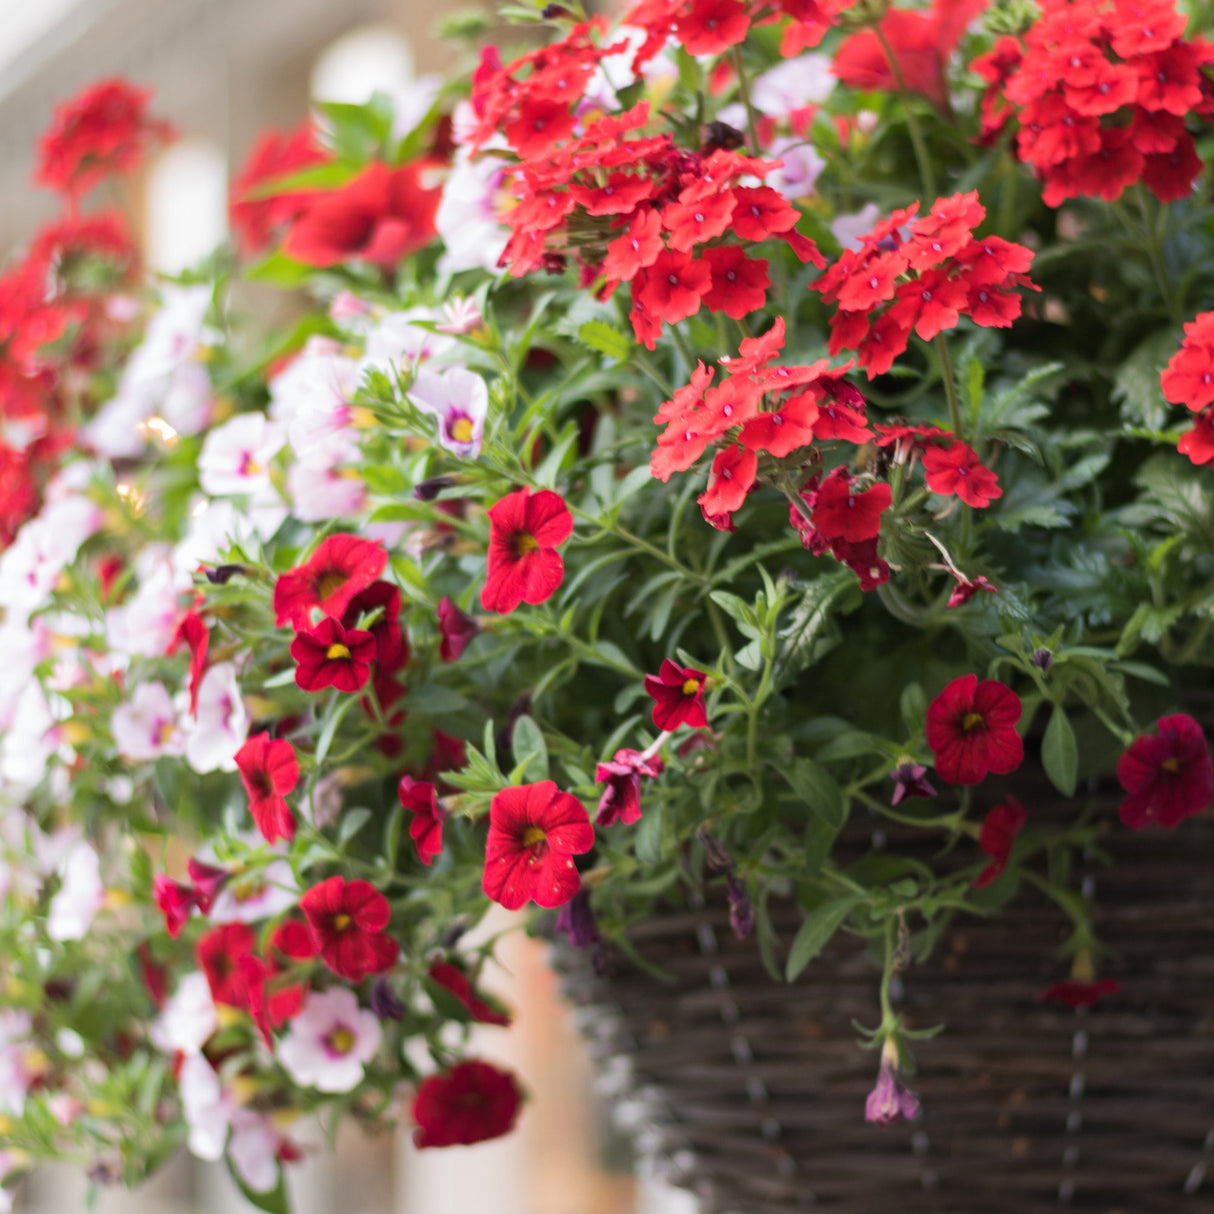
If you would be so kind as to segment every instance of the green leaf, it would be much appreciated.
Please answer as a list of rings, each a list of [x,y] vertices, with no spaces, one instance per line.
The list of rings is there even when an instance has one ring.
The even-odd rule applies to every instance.
[[[651,807],[647,807],[637,829],[635,840],[635,852],[638,860],[644,864],[657,864],[661,861],[662,842],[664,834],[665,802],[658,801]]]
[[[516,768],[522,768],[521,779],[525,782],[531,783],[549,779],[549,754],[544,736],[538,725],[530,715],[522,715],[515,722],[511,737],[512,752]]]
[[[1056,788],[1067,797],[1073,796],[1077,788],[1078,756],[1075,735],[1066,713],[1061,705],[1056,705],[1054,709],[1044,735],[1042,747],[1042,762],[1047,775]]]
[[[634,344],[627,334],[603,320],[595,319],[583,323],[578,330],[578,337],[585,345],[599,353],[619,361],[626,361],[631,354]]]
[[[814,813],[837,831],[841,828],[847,816],[847,799],[839,785],[824,767],[810,759],[803,758],[797,760],[787,773],[787,777],[795,792],[810,808]]]
[[[338,838],[338,846],[343,846],[353,838],[371,818],[371,810],[365,807],[357,807],[345,812],[341,817]]]
[[[411,689],[409,695],[410,710],[430,715],[443,715],[459,711],[467,707],[468,702],[466,698],[454,690],[438,684],[424,684]]]
[[[793,982],[822,950],[853,909],[865,899],[863,894],[849,894],[824,904],[809,913],[793,940],[786,966],[785,975],[789,982]]]
[[[344,716],[358,700],[354,697],[344,697],[336,701],[327,718],[323,727],[317,743],[316,756],[317,767],[322,765],[331,747],[337,729]]]
[[[229,1157],[225,1153],[225,1161],[234,1183],[248,1202],[256,1208],[270,1214],[290,1214],[290,1206],[281,1164],[278,1169],[278,1179],[275,1187],[264,1192],[259,1192],[250,1188],[243,1179]]]
[[[804,843],[805,869],[807,876],[816,876],[829,855],[839,832],[838,828],[832,826],[822,817],[815,815],[810,820],[806,830]]]
[[[916,682],[907,685],[903,690],[900,703],[901,714],[908,733],[913,736],[924,730],[927,705],[927,700],[923,687]]]

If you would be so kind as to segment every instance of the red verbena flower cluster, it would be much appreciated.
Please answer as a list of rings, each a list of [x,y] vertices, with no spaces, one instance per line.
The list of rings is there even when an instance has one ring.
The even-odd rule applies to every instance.
[[[1179,349],[1169,362],[1161,377],[1163,395],[1171,402],[1184,405],[1196,415],[1193,428],[1182,435],[1178,444],[1178,450],[1189,457],[1195,465],[1203,465],[1214,461],[1214,312],[1205,312],[1184,326],[1185,337]]]
[[[925,341],[956,325],[962,314],[984,327],[1009,327],[1021,312],[1022,301],[1017,286],[1038,289],[1026,275],[1034,254],[1024,246],[995,237],[976,238],[973,231],[985,220],[986,212],[975,191],[936,200],[929,214],[915,219],[918,204],[896,211],[861,239],[859,250],[848,250],[810,286],[838,308],[831,320],[830,354],[853,349],[870,379],[888,371],[897,357],[905,351],[912,332]]]
[[[878,554],[881,514],[891,506],[892,490],[888,484],[879,482],[857,492],[852,491],[859,482],[844,468],[836,468],[824,478],[814,476],[799,490],[800,504],[790,503],[790,522],[805,548],[818,556],[828,552],[858,575],[862,591],[869,592],[888,581],[891,574],[890,566]]]
[[[1126,187],[1141,181],[1164,203],[1188,196],[1203,166],[1185,121],[1189,115],[1208,117],[1214,110],[1214,89],[1205,68],[1214,58],[1214,44],[1200,38],[1184,39],[1185,17],[1167,0],[1044,0],[1041,17],[1025,36],[1022,57],[1013,65],[1014,50],[1005,38],[973,68],[991,84],[991,91],[1016,108],[1019,127],[1016,142],[1019,158],[1033,166],[1044,183],[1043,201],[1051,207],[1077,195],[1116,200]],[[988,137],[1010,117],[1004,103],[984,106],[984,129]]]

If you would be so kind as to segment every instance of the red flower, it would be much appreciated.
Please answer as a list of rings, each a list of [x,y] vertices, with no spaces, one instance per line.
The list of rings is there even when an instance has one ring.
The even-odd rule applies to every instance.
[[[633,824],[641,818],[640,790],[640,776],[655,778],[664,770],[664,762],[655,755],[647,759],[634,749],[623,748],[616,751],[610,761],[596,765],[595,782],[607,784],[601,798],[594,822],[599,826],[608,826],[616,823]]]
[[[399,950],[397,942],[384,932],[392,914],[387,898],[366,880],[346,880],[340,876],[334,876],[309,889],[300,899],[300,909],[304,912],[323,961],[338,975],[351,981],[358,981],[368,975],[385,971],[395,963]]]
[[[654,724],[663,731],[671,731],[684,724],[697,728],[706,727],[707,720],[704,698],[705,673],[691,668],[685,668],[667,658],[662,664],[658,675],[646,675],[644,681],[645,690],[655,701],[652,716]]]
[[[492,798],[482,887],[486,895],[509,910],[518,910],[530,900],[545,908],[555,908],[568,901],[581,886],[573,856],[589,851],[594,843],[594,830],[584,806],[572,795],[559,790],[553,781],[542,782],[503,789]]]
[[[732,514],[741,507],[755,481],[758,460],[756,452],[731,445],[720,450],[713,461],[711,478],[708,488],[697,500],[705,514],[715,516]]]
[[[194,883],[193,893],[199,910],[204,915],[209,914],[212,906],[219,893],[230,880],[233,874],[225,869],[204,863],[191,856],[187,866],[189,877]]]
[[[926,741],[935,754],[937,774],[952,784],[977,785],[989,772],[1008,774],[1019,766],[1024,756],[1022,740],[1014,727],[1023,712],[1019,697],[1001,682],[993,680],[979,682],[975,674],[967,674],[952,681],[929,706],[926,721]]]
[[[380,162],[373,162],[348,184],[313,201],[288,234],[283,249],[290,256],[311,266],[325,267],[360,258],[389,271],[406,256],[427,244],[435,234],[434,220],[442,190],[422,183],[432,166],[416,162],[393,169]]]
[[[364,686],[370,677],[371,665],[376,655],[376,642],[369,632],[358,630],[347,631],[338,620],[327,618],[311,631],[300,631],[291,643],[290,652],[297,665],[295,681],[302,690],[312,693],[332,686],[343,692],[353,692]]]
[[[414,841],[419,858],[427,867],[442,850],[442,833],[445,814],[438,805],[435,786],[431,783],[418,781],[408,774],[399,778],[398,797],[403,807],[411,812],[410,836]]]
[[[299,772],[298,762],[291,743],[282,739],[272,740],[268,732],[262,732],[248,738],[234,757],[250,802],[250,811],[260,832],[267,841],[273,843],[279,838],[293,839],[296,826],[295,817],[284,799],[298,784]]]
[[[293,175],[304,169],[324,163],[329,159],[310,124],[305,124],[293,132],[285,133],[270,131],[260,137],[233,181],[229,209],[230,224],[246,253],[256,253],[269,245],[281,229],[296,219],[320,194],[316,189],[293,190],[256,198],[260,190],[277,179]]]
[[[411,1114],[418,1127],[414,1135],[414,1143],[419,1148],[469,1145],[502,1136],[513,1128],[522,1102],[522,1093],[513,1075],[480,1060],[468,1060],[457,1064],[445,1072],[427,1077],[419,1086],[414,1098]]]
[[[186,643],[191,655],[189,678],[190,714],[196,716],[198,691],[206,666],[206,661],[209,644],[209,631],[205,621],[195,610],[189,610],[182,619],[175,633],[167,651],[169,655],[173,654],[182,642]]]
[[[1195,465],[1201,466],[1214,461],[1214,411],[1208,409],[1198,415],[1192,429],[1182,434],[1178,444],[1179,453],[1187,455]]]
[[[243,923],[229,923],[212,929],[199,939],[196,950],[198,962],[205,972],[214,1002],[243,1009],[247,1008],[249,1000],[247,982],[243,972],[242,959],[254,953],[258,937],[252,927]]]
[[[160,874],[154,878],[153,888],[154,898],[165,919],[166,929],[171,938],[176,938],[184,927],[197,903],[197,898],[194,890],[170,879],[166,875]]]
[[[804,392],[789,399],[777,410],[757,415],[745,424],[739,436],[739,441],[753,451],[765,451],[781,459],[801,447],[810,445],[815,436],[814,428],[819,419],[819,407],[814,392]]]
[[[1122,984],[1113,979],[1106,978],[1093,981],[1065,980],[1053,984],[1035,997],[1038,1002],[1053,1001],[1063,1002],[1072,1009],[1086,1008],[1095,1005],[1103,996],[1116,994],[1122,990]]]
[[[1184,405],[1194,412],[1199,412],[1214,401],[1214,312],[1206,312],[1184,325],[1185,337],[1179,350],[1172,357],[1161,376],[1161,384],[1164,395],[1171,402]]]
[[[685,50],[692,55],[718,55],[745,39],[751,22],[746,5],[737,0],[692,0],[689,10],[676,20],[674,29]]]
[[[1002,875],[1009,859],[1017,836],[1027,819],[1027,812],[1016,798],[1009,795],[1005,803],[995,806],[986,816],[983,822],[979,839],[979,845],[984,853],[990,857],[991,861],[972,883],[975,888],[982,888],[992,883]]]
[[[711,267],[711,287],[703,297],[703,303],[712,312],[722,312],[735,319],[740,319],[763,307],[767,299],[767,291],[770,285],[767,260],[747,256],[740,245],[724,245],[703,250],[700,257]]]
[[[1214,799],[1214,767],[1202,728],[1190,715],[1177,714],[1159,719],[1157,725],[1158,735],[1141,735],[1124,752],[1117,765],[1117,777],[1127,794],[1120,804],[1120,818],[1127,827],[1137,830],[1154,823],[1169,829],[1207,808]]]
[[[353,597],[379,577],[387,564],[387,553],[381,543],[349,534],[336,534],[326,538],[307,561],[279,577],[274,588],[274,607],[277,626],[282,627],[288,622],[297,630],[311,627],[313,609],[318,609],[327,617],[342,617]]]
[[[823,483],[817,494],[813,510],[813,524],[826,539],[843,539],[850,543],[874,539],[879,535],[881,514],[891,506],[892,490],[888,484],[880,482],[867,491],[854,494],[850,492],[850,480],[845,476],[832,473]]]
[[[560,495],[548,489],[533,493],[525,487],[502,498],[488,512],[491,527],[486,582],[481,594],[481,603],[485,610],[506,614],[516,609],[522,601],[536,606],[551,597],[563,579],[564,563],[556,548],[567,540],[573,529],[573,518]]]
[[[932,445],[923,454],[923,464],[927,485],[933,492],[943,495],[957,495],[970,507],[982,508],[1003,494],[994,473],[984,466],[973,449],[958,439],[946,446]]]
[[[166,123],[148,120],[145,112],[152,92],[138,89],[119,78],[97,82],[55,109],[53,123],[40,142],[36,182],[76,198],[112,174],[126,175],[137,170],[151,144],[171,138],[174,130]]]
[[[634,297],[639,305],[658,320],[673,324],[695,314],[699,310],[702,299],[711,289],[712,271],[707,263],[691,257],[689,253],[665,250],[658,255],[649,267],[639,272],[634,282]]]
[[[394,674],[409,662],[410,652],[409,644],[401,624],[402,598],[399,587],[389,582],[378,580],[356,594],[350,601],[341,617],[342,624],[347,630],[355,628],[361,619],[374,613],[375,617],[367,629],[376,642],[376,662],[380,674]]]
[[[972,580],[960,577],[949,598],[947,604],[947,608],[955,608],[963,606],[969,602],[977,592],[998,593],[998,588],[989,582],[985,576],[981,575]]]
[[[440,962],[431,966],[428,975],[429,979],[452,995],[467,1011],[474,1022],[508,1027],[513,1019],[509,1013],[488,1003],[475,992],[467,976],[461,968],[449,962]]]
[[[457,661],[473,638],[479,631],[479,627],[474,619],[459,609],[450,597],[444,596],[438,604],[437,613],[440,635],[440,659],[445,662]]]

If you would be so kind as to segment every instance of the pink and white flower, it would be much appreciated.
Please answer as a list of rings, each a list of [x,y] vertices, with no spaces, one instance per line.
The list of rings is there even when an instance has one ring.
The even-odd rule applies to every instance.
[[[182,713],[163,684],[154,682],[138,685],[128,701],[114,711],[111,722],[115,743],[120,754],[129,761],[140,762],[153,760],[163,755],[177,756],[185,753],[187,739],[182,723]]]
[[[105,901],[105,889],[101,879],[99,858],[95,850],[82,839],[72,847],[65,858],[60,870],[62,882],[50,904],[47,922],[47,933],[54,941],[82,940]]]
[[[262,500],[274,494],[269,469],[272,459],[285,444],[286,436],[283,428],[260,413],[248,413],[234,417],[208,434],[198,460],[199,480],[204,491],[214,496],[244,496]]]
[[[480,449],[488,407],[488,387],[480,376],[462,367],[452,366],[439,371],[424,369],[419,371],[407,395],[410,402],[423,411],[434,415],[438,420],[438,439],[442,446],[465,458],[475,458]]]
[[[238,871],[225,884],[216,897],[209,915],[211,922],[217,924],[232,922],[255,923],[281,914],[295,905],[299,897],[299,887],[289,863],[284,859],[274,859],[263,867],[249,867]]]
[[[382,1036],[379,1020],[371,1011],[360,1008],[355,992],[343,987],[335,987],[326,991],[310,993],[303,1010],[291,1023],[290,1032],[278,1043],[277,1056],[284,1068],[298,1084],[325,1092],[343,1092],[351,1090],[362,1080],[365,1065],[377,1052]]]
[[[172,996],[167,1000],[159,1018],[151,1025],[150,1036],[154,1045],[166,1054],[182,1053],[188,1056],[199,1053],[208,1039],[219,1029],[218,1016],[206,976],[202,971],[192,971],[181,978]]]
[[[242,699],[235,666],[228,661],[211,666],[203,676],[198,689],[197,714],[186,740],[185,755],[190,766],[199,773],[236,770],[235,756],[247,737],[249,718]]]

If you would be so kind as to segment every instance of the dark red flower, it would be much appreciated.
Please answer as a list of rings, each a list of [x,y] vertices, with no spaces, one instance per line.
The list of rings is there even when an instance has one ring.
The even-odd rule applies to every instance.
[[[158,874],[154,879],[153,888],[154,898],[165,919],[166,929],[171,938],[176,938],[184,927],[197,903],[197,897],[194,890],[175,881],[162,874]]]
[[[1015,728],[1023,710],[1019,697],[1003,683],[993,680],[979,682],[975,674],[967,674],[952,681],[929,706],[926,719],[926,741],[935,754],[936,770],[942,779],[954,784],[971,785],[979,783],[988,773],[1007,774],[1016,769],[1024,759],[1023,743]]]
[[[168,654],[173,654],[184,640],[191,654],[189,677],[190,714],[196,716],[198,691],[205,670],[209,641],[209,630],[204,619],[194,610],[190,610],[183,617],[173,637],[168,650]]]
[[[705,727],[707,723],[704,695],[705,673],[692,668],[685,668],[670,659],[665,659],[657,675],[646,675],[644,681],[645,690],[655,701],[652,716],[654,724],[663,731],[671,731],[684,724],[697,728]]]
[[[376,661],[378,674],[389,675],[398,671],[408,663],[410,655],[409,643],[401,623],[402,599],[400,588],[389,582],[378,579],[356,594],[350,601],[340,619],[346,629],[354,629],[363,618],[371,617],[365,627],[376,642]]]
[[[616,823],[633,824],[641,818],[640,790],[640,777],[657,778],[664,769],[664,762],[655,755],[647,758],[634,749],[623,748],[616,751],[610,761],[596,765],[595,782],[607,784],[601,798],[594,822],[599,826],[608,826]]]
[[[513,1128],[522,1102],[522,1093],[514,1075],[480,1060],[466,1060],[441,1073],[427,1077],[419,1086],[414,1098],[411,1114],[418,1127],[414,1134],[414,1143],[419,1148],[470,1145],[502,1136]]]
[[[972,580],[962,577],[958,577],[958,581],[947,602],[947,608],[957,608],[966,604],[980,591],[987,593],[998,593],[998,588],[989,582],[986,577],[981,575]]]
[[[440,659],[445,662],[457,661],[473,638],[479,631],[479,627],[474,619],[459,609],[450,597],[444,596],[438,604],[437,613],[440,636]]]
[[[1027,819],[1027,812],[1016,798],[1009,795],[1004,803],[996,806],[985,816],[980,833],[979,846],[992,860],[972,882],[974,888],[982,888],[992,883],[1000,877],[1005,869],[1018,834]]]
[[[509,1013],[487,1002],[476,993],[463,969],[451,962],[439,962],[431,966],[428,975],[429,979],[452,995],[467,1011],[474,1022],[508,1027],[513,1019]]]
[[[485,610],[507,615],[523,602],[533,605],[543,603],[553,594],[563,579],[564,563],[556,548],[568,539],[573,529],[573,517],[561,496],[549,489],[533,493],[526,487],[508,494],[488,511],[491,528],[486,579],[480,600]]]
[[[1202,728],[1190,715],[1177,714],[1157,720],[1157,734],[1139,736],[1124,752],[1117,765],[1117,777],[1127,794],[1120,804],[1120,818],[1131,829],[1140,830],[1153,823],[1170,828],[1207,808],[1214,799],[1214,767]]]
[[[250,803],[250,811],[263,837],[271,844],[281,837],[289,841],[295,836],[296,821],[284,798],[297,786],[299,775],[298,761],[291,743],[282,739],[272,739],[267,731],[248,738],[235,755],[235,760]]]
[[[297,630],[312,627],[312,611],[317,608],[324,616],[341,618],[352,598],[379,578],[387,563],[387,553],[382,544],[350,534],[336,534],[326,538],[307,561],[279,577],[274,588],[274,607],[277,626],[282,627],[289,622]]]
[[[896,786],[890,804],[895,807],[906,797],[925,798],[937,796],[936,790],[926,778],[927,768],[908,759],[904,759],[890,772],[890,776],[894,781]]]
[[[428,866],[442,850],[442,832],[446,815],[438,805],[435,784],[415,780],[412,776],[406,774],[400,778],[398,789],[399,800],[403,807],[411,812],[410,833],[421,861]]]
[[[840,539],[853,543],[876,539],[880,532],[880,515],[891,506],[892,491],[889,485],[882,482],[863,492],[852,494],[850,478],[833,473],[827,477],[818,491],[813,509],[813,523],[822,536],[828,539]]]
[[[530,900],[547,909],[563,905],[580,887],[580,878],[572,857],[589,851],[594,846],[594,830],[584,806],[571,794],[561,791],[551,780],[503,789],[492,800],[482,886],[486,895],[509,910],[518,910]]]
[[[52,124],[39,143],[39,163],[34,177],[38,183],[77,198],[110,175],[127,175],[137,170],[152,144],[172,138],[174,131],[167,123],[149,120],[146,111],[152,92],[135,88],[122,79],[107,79],[91,85],[72,99],[56,107]]]
[[[1122,984],[1114,979],[1106,978],[1093,981],[1066,980],[1055,983],[1036,996],[1037,1002],[1058,1001],[1073,1009],[1087,1008],[1093,1006],[1105,996],[1116,994],[1122,990]]]
[[[337,619],[325,618],[313,629],[298,632],[290,646],[291,657],[296,661],[295,683],[304,691],[315,692],[331,686],[342,692],[356,692],[368,682],[376,652],[375,640],[369,632],[358,630],[347,631]]]
[[[199,910],[204,915],[208,914],[216,898],[225,885],[231,880],[233,874],[225,869],[204,863],[191,856],[187,866],[189,876],[194,885],[193,893]]]
[[[404,257],[429,243],[436,233],[434,219],[441,196],[440,187],[425,180],[435,166],[418,161],[393,169],[380,162],[373,162],[345,186],[323,195],[310,204],[286,236],[283,249],[290,256],[311,266],[327,267],[358,258],[388,270],[394,268]]]
[[[211,929],[199,939],[196,949],[197,960],[205,973],[214,1002],[243,1009],[247,1009],[249,1000],[247,983],[242,966],[242,959],[255,952],[258,937],[252,927],[243,923],[230,923]]]
[[[396,962],[399,951],[398,943],[384,931],[390,920],[391,910],[387,898],[369,882],[361,879],[346,881],[342,876],[334,876],[313,887],[301,897],[299,905],[306,917],[322,959],[338,975],[353,982],[388,969]]]

